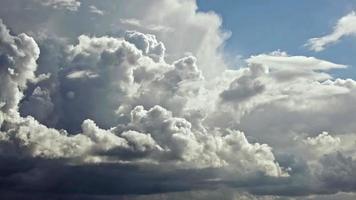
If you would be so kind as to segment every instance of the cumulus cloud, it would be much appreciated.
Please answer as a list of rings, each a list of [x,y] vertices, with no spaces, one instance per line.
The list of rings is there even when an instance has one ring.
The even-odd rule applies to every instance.
[[[37,86],[23,102],[22,115],[30,115],[26,117],[20,117],[18,105],[23,97],[23,92],[30,79],[36,79],[34,72],[37,66],[35,62],[39,54],[37,44],[29,37],[22,35],[30,45],[18,46],[16,50],[21,52],[28,49],[28,53],[22,53],[23,56],[10,58],[14,64],[2,72],[7,82],[13,81],[12,89],[15,93],[8,92],[3,95],[11,100],[4,99],[3,107],[7,106],[7,102],[12,102],[10,108],[2,110],[2,126],[0,151],[2,157],[7,157],[11,159],[23,158],[28,160],[35,159],[52,161],[64,159],[63,165],[87,165],[93,163],[101,164],[108,163],[129,163],[137,165],[143,163],[158,165],[165,164],[177,169],[193,170],[214,168],[219,169],[225,168],[228,172],[243,176],[258,174],[275,177],[287,176],[286,172],[280,167],[272,152],[272,148],[265,144],[253,143],[248,142],[244,133],[236,130],[220,130],[213,127],[203,126],[201,130],[195,129],[189,121],[182,117],[175,117],[172,112],[160,106],[156,105],[147,110],[142,106],[135,106],[134,98],[145,98],[140,94],[141,89],[156,85],[162,87],[157,89],[172,96],[179,95],[183,100],[189,92],[189,82],[195,82],[204,80],[201,72],[196,65],[196,59],[191,56],[180,59],[171,65],[164,63],[164,47],[162,43],[157,42],[153,36],[129,32],[126,39],[109,37],[91,38],[80,35],[78,44],[68,46],[66,51],[67,61],[71,67],[63,70],[63,77],[59,76],[58,80],[63,87],[60,91],[53,91],[53,87]],[[91,94],[93,99],[100,97],[99,93],[117,98],[103,100],[112,103],[113,108],[123,106],[134,108],[128,113],[121,113],[128,119],[109,129],[99,128],[95,122],[89,119],[83,120],[80,133],[69,133],[65,130],[59,130],[47,127],[36,120],[32,116],[45,121],[48,114],[56,111],[55,107],[66,105],[80,97],[79,102],[74,102],[73,106],[90,110],[90,108],[79,104]],[[144,67],[146,71],[154,70],[157,76],[145,76],[138,82],[133,70]],[[2,41],[10,43],[20,39],[10,35],[6,27],[2,24]],[[52,101],[52,93],[58,93],[63,95],[60,105],[55,105],[59,101]],[[90,114],[80,112],[84,119],[101,115],[94,112]],[[82,89],[88,85],[101,83],[101,88]],[[191,187],[189,182],[182,180],[183,187]],[[4,51],[3,55],[9,57],[13,51]],[[46,79],[42,81],[32,83],[36,85],[51,80]],[[31,171],[25,176],[34,176]],[[161,101],[152,100],[157,104]],[[156,70],[157,65],[162,69]],[[116,112],[110,112],[115,116]],[[121,96],[122,100],[116,99]],[[67,112],[64,116],[69,116]]]
[[[134,30],[145,33],[150,33],[155,35],[167,46],[166,60],[170,63],[188,54],[196,56],[203,73],[208,78],[212,78],[221,73],[227,68],[222,50],[225,41],[229,37],[230,33],[221,29],[222,19],[215,12],[203,12],[198,9],[196,1],[192,0],[179,1],[175,0],[155,0],[148,3],[143,3],[138,0],[129,1],[121,0],[95,1],[91,2],[85,1],[63,0],[59,1],[55,0],[36,0],[36,3],[28,2],[29,9],[24,9],[23,1],[19,0],[5,0],[6,6],[1,11],[3,19],[11,23],[11,27],[18,32],[24,32],[36,38],[59,37],[70,38],[73,40],[80,35],[84,34],[97,35],[102,35],[106,34],[119,35],[128,30]],[[92,10],[89,6],[95,6],[106,14],[99,17],[97,13],[89,12]],[[18,16],[37,16],[28,18],[25,23],[18,21]],[[76,12],[64,12],[69,9],[76,10]],[[56,5],[59,9],[47,9]],[[157,13],[157,8],[161,9]],[[44,4],[49,6],[41,6]]]
[[[153,194],[139,197],[151,199],[157,197],[157,193],[178,192],[161,195],[168,198],[188,196],[204,199],[217,193],[224,193],[221,198],[276,199],[292,196],[323,194],[355,191],[353,178],[356,153],[354,149],[355,142],[356,82],[351,79],[334,79],[328,71],[343,68],[347,66],[312,57],[293,55],[280,51],[251,56],[241,68],[227,70],[220,49],[226,36],[220,28],[221,20],[216,14],[198,11],[195,1],[155,0],[146,5],[139,1],[128,1],[117,9],[111,1],[82,2],[82,6],[91,10],[77,9],[76,13],[60,9],[50,10],[60,17],[33,23],[57,34],[40,36],[30,28],[11,22],[11,32],[4,24],[0,24],[0,165],[0,185],[4,192],[1,196],[55,198],[59,196],[85,198],[95,195],[118,195]],[[76,22],[72,31],[59,26]],[[94,19],[92,26],[76,26]],[[93,13],[94,7],[102,9],[105,14]],[[173,29],[169,31],[152,27],[156,25]],[[22,28],[34,37],[18,33]],[[54,21],[61,21],[55,23],[54,28],[47,25]],[[162,12],[157,12],[157,6],[162,6]],[[34,6],[30,10],[45,9]],[[134,28],[139,31],[128,30]]]
[[[139,1],[133,1],[125,5],[134,7],[139,11],[133,15],[127,15],[128,17],[122,17],[119,23],[128,29],[135,29],[144,32],[153,32],[163,41],[167,48],[167,61],[174,61],[183,55],[181,54],[191,53],[197,57],[203,73],[208,78],[214,77],[222,72],[226,68],[220,47],[230,34],[221,30],[220,27],[222,22],[219,16],[212,12],[207,13],[198,11],[197,5],[195,1],[175,1],[170,0],[166,1],[152,1],[148,7]],[[156,12],[156,7],[160,7],[161,12]],[[175,38],[174,42],[171,38]]]
[[[315,151],[317,151],[323,154],[324,153],[329,153],[339,148],[341,141],[339,137],[333,137],[328,134],[330,133],[324,132],[313,138],[309,137],[308,138],[304,140],[304,143],[312,148],[315,148],[314,152]]]
[[[147,35],[140,33],[132,31],[126,32],[125,39],[125,40],[133,44],[145,54],[152,58],[155,62],[163,61],[165,52],[165,47],[162,42],[158,42],[155,36],[153,35]]]
[[[356,34],[356,30],[355,26],[356,22],[356,16],[354,11],[344,16],[338,20],[331,33],[321,37],[318,37],[309,39],[305,46],[309,47],[309,49],[317,52],[322,51],[326,48],[326,46],[339,42],[342,38],[349,36],[355,36]]]
[[[1,111],[5,114],[13,116],[17,115],[18,105],[20,101],[23,96],[23,90],[26,90],[27,82],[35,78],[35,71],[37,66],[36,61],[39,56],[39,49],[35,41],[30,37],[25,34],[21,34],[17,36],[10,35],[10,32],[3,23],[4,22],[0,21],[0,39],[1,47],[0,52],[1,72],[0,76],[1,78],[0,83],[1,87],[0,94],[0,99]]]

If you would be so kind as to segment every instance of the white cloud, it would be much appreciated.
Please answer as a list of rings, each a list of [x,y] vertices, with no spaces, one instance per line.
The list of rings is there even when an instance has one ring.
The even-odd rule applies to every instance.
[[[143,34],[138,32],[132,31],[128,31],[125,35],[125,40],[133,44],[145,54],[152,58],[155,62],[163,61],[165,54],[166,49],[163,43],[158,41],[154,35],[147,34]]]
[[[82,3],[78,0],[34,0],[37,2],[45,6],[49,6],[55,9],[66,9],[72,11],[77,11],[81,4]]]
[[[320,37],[312,38],[304,45],[310,48],[309,49],[317,52],[319,51],[323,51],[328,45],[336,43],[342,39],[343,37],[352,36],[356,36],[356,15],[354,11],[338,20],[337,24],[333,27],[333,32],[324,36]]]
[[[10,32],[0,19],[0,44],[2,47],[0,50],[0,60],[1,64],[0,79],[0,100],[1,104],[0,111],[10,115],[17,115],[18,104],[23,96],[22,92],[26,89],[28,81],[35,79],[36,61],[39,56],[39,49],[35,41],[30,37],[25,34],[21,34],[17,36],[10,35]]]
[[[261,194],[290,194],[294,195],[329,192],[328,181],[335,189],[330,192],[344,191],[346,187],[342,187],[335,182],[339,177],[343,178],[342,186],[350,186],[355,183],[346,178],[354,173],[353,163],[356,157],[355,144],[356,82],[351,79],[333,79],[327,70],[343,68],[347,66],[312,57],[290,55],[281,51],[252,56],[246,60],[247,66],[236,69],[226,70],[219,49],[224,41],[224,33],[220,30],[221,20],[216,14],[197,11],[195,0],[153,0],[148,3],[134,0],[123,3],[120,8],[115,8],[108,0],[94,5],[105,10],[105,15],[98,17],[88,11],[66,12],[60,9],[47,11],[56,13],[56,18],[36,25],[42,24],[51,31],[68,38],[68,40],[55,40],[45,37],[37,40],[41,49],[40,55],[36,42],[30,37],[23,34],[13,35],[4,25],[0,25],[1,46],[0,51],[0,158],[21,159],[31,162],[30,170],[9,176],[18,189],[17,181],[29,183],[42,178],[47,182],[48,170],[55,186],[59,177],[71,182],[72,175],[80,180],[97,176],[104,183],[137,189],[148,187],[152,193],[152,185],[169,185],[164,191],[175,191],[172,183],[184,190],[213,188],[217,185],[236,187]],[[46,168],[53,163],[58,163],[59,175]],[[74,25],[72,30],[62,29],[67,23]],[[133,27],[149,34],[125,30]],[[92,26],[78,26],[89,19]],[[6,162],[0,162],[0,171],[6,169]],[[146,166],[156,172],[148,175]],[[128,180],[116,179],[122,173]],[[98,187],[99,192],[107,191],[107,187]],[[81,170],[95,172],[88,176]],[[61,169],[69,174],[62,177]],[[170,31],[157,27],[170,27]],[[74,18],[79,13],[86,15]],[[333,155],[338,150],[341,156]],[[133,172],[137,166],[140,172]],[[340,160],[340,165],[332,163]],[[324,154],[329,160],[323,159]],[[338,171],[344,171],[338,176]]]
[[[174,30],[173,28],[165,26],[154,24],[142,24],[142,22],[140,20],[132,18],[127,18],[129,19],[120,19],[120,23],[129,27],[144,29],[146,29],[150,31],[157,32],[170,32]]]
[[[130,3],[126,3],[126,7],[135,7],[137,12],[128,14],[124,7],[122,13],[127,13],[126,15],[122,15],[120,24],[129,30],[133,28],[139,31],[146,32],[152,32],[161,40],[162,40],[167,48],[167,61],[171,62],[181,57],[185,54],[190,53],[197,57],[199,66],[206,78],[212,78],[222,73],[226,69],[226,65],[223,59],[221,48],[229,34],[221,30],[222,20],[218,15],[212,12],[204,12],[198,11],[196,1],[192,0],[181,1],[171,0],[159,1],[161,0],[153,0],[149,5],[145,5],[138,1],[130,1]],[[158,7],[161,12],[156,12]]]
[[[103,10],[98,9],[96,6],[92,5],[89,6],[89,11],[98,15],[104,15],[105,14]]]
[[[290,56],[285,52],[276,51],[269,54],[261,54],[256,56],[252,56],[246,60],[248,63],[252,63],[263,64],[269,66],[269,68],[281,70],[289,70],[302,71],[323,70],[327,70],[341,68],[345,68],[345,65],[337,64],[327,61],[318,59],[313,57],[297,56]]]
[[[158,105],[151,106],[147,110],[142,106],[134,106],[131,97],[135,95],[135,84],[143,88],[147,82],[160,87],[149,88],[151,93],[166,93],[173,96],[178,95],[184,102],[185,95],[189,94],[189,82],[204,81],[203,76],[196,64],[196,58],[190,56],[177,60],[171,65],[164,63],[164,45],[151,35],[146,35],[134,32],[129,32],[124,39],[109,37],[97,37],[79,36],[79,44],[67,46],[67,60],[74,69],[65,75],[61,83],[65,85],[70,83],[80,89],[68,92],[79,92],[66,101],[62,100],[62,105],[69,104],[79,98],[85,98],[74,106],[80,110],[91,109],[82,105],[83,101],[88,101],[88,94],[93,94],[92,98],[101,98],[100,93],[113,97],[108,102],[116,101],[118,107],[122,104],[133,108],[127,115],[129,121],[125,124],[120,124],[109,129],[99,128],[94,121],[88,119],[84,120],[81,126],[82,132],[70,136],[66,131],[48,128],[30,116],[25,118],[17,116],[4,119],[5,123],[0,139],[0,153],[15,156],[24,156],[28,158],[61,159],[66,159],[77,164],[92,162],[98,163],[113,162],[150,162],[159,164],[169,163],[174,167],[191,169],[211,167],[218,168],[226,167],[239,175],[261,173],[268,176],[280,177],[286,174],[275,160],[271,147],[265,144],[249,143],[244,134],[236,130],[216,130],[212,127],[201,126],[202,130],[196,130],[188,120],[183,117],[175,117],[172,112]],[[30,50],[32,57],[27,59],[24,65],[16,65],[17,62],[23,64],[22,57],[16,57],[11,61],[15,64],[14,72],[5,71],[0,74],[8,78],[22,77],[14,83],[15,94],[10,93],[3,96],[22,96],[22,91],[16,87],[25,87],[28,80],[36,77],[33,73],[37,67],[34,62],[37,58],[36,43],[28,37],[29,46],[18,46],[17,51]],[[49,104],[52,108],[44,107],[43,113],[52,111],[53,104],[49,90],[37,87],[32,94],[29,101],[25,101],[29,107],[33,104],[39,107]],[[156,65],[167,68],[157,72],[159,77],[143,76],[143,80],[136,82],[133,71],[139,67],[145,67],[149,71],[151,66],[145,65]],[[13,42],[14,37],[9,34],[6,27],[2,25],[3,41]],[[103,79],[99,91],[95,88],[85,88],[91,80],[95,85],[98,79]],[[76,68],[89,69],[98,75],[88,79],[86,70],[76,70]],[[21,77],[21,70],[26,67],[30,67],[25,76]],[[20,98],[13,102],[15,109],[19,103]],[[137,93],[144,103],[146,97]],[[154,104],[161,103],[153,99]],[[178,106],[173,100],[172,106]],[[128,153],[134,157],[125,157]],[[3,52],[7,55],[12,52]],[[179,89],[183,84],[183,90]],[[121,96],[122,100],[116,98]],[[178,108],[182,111],[184,107]],[[16,108],[15,113],[19,114]],[[166,101],[171,101],[169,97]]]

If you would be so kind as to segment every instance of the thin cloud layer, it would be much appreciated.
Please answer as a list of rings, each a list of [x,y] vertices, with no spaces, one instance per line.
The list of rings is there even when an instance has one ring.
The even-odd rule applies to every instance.
[[[35,2],[37,2],[44,6],[48,6],[53,8],[56,9],[66,9],[72,11],[77,11],[81,4],[81,2],[77,0],[35,0]]]

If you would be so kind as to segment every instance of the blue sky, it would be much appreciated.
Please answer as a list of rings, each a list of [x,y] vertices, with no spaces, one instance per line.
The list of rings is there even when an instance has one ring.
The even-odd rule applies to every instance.
[[[338,70],[331,72],[335,77],[352,78],[356,77],[356,37],[346,37],[336,44],[328,46],[324,51],[318,52],[313,52],[303,46],[310,38],[323,36],[331,32],[338,19],[356,9],[356,0],[300,0],[296,1],[290,0],[250,0],[246,1],[236,0],[198,0],[198,5],[200,10],[205,11],[213,10],[223,18],[223,28],[232,32],[230,39],[226,43],[225,49],[229,55],[240,55],[244,57],[248,57],[254,54],[266,53],[277,50],[285,51],[291,55],[299,55],[312,56],[341,64],[349,65],[348,70]]]

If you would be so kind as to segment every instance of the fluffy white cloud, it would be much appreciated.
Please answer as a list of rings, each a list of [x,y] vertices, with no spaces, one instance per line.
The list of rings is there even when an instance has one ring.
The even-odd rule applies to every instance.
[[[0,46],[1,44],[0,53],[0,71],[0,112],[13,116],[17,115],[18,105],[20,101],[23,96],[23,92],[27,86],[27,82],[35,79],[36,61],[39,56],[39,49],[35,41],[30,37],[25,34],[21,34],[17,36],[11,36],[9,31],[0,19]]]
[[[316,149],[314,150],[322,154],[326,154],[336,150],[340,148],[340,145],[341,141],[339,137],[334,137],[328,134],[327,132],[324,132],[313,138],[309,137],[303,141],[307,146],[311,146],[309,147]]]
[[[321,37],[312,38],[304,45],[310,48],[310,50],[317,51],[323,51],[328,45],[336,43],[342,39],[343,37],[350,36],[355,36],[356,34],[356,15],[354,11],[347,15],[340,18],[334,27],[332,33],[326,35]]]
[[[147,55],[152,58],[155,62],[163,61],[165,55],[164,55],[166,50],[162,42],[158,42],[155,36],[153,35],[147,34],[147,35],[140,33],[132,31],[126,32],[125,39],[125,40],[133,44],[139,49],[143,52],[144,55]]]
[[[191,53],[198,58],[198,63],[202,70],[204,75],[209,78],[214,77],[218,74],[222,73],[226,66],[223,60],[220,48],[223,43],[229,34],[222,31],[220,28],[222,22],[219,16],[212,12],[205,13],[199,11],[195,1],[191,0],[180,1],[172,0],[164,0],[166,1],[157,0],[151,1],[148,7],[140,2],[135,0],[125,5],[129,7],[135,7],[138,12],[129,14],[123,9],[123,13],[127,13],[120,18],[125,18],[120,22],[128,29],[135,29],[146,32],[153,32],[164,42],[167,47],[167,58],[170,62],[182,56],[182,52]],[[161,12],[156,12],[159,6]]]
[[[197,57],[197,62],[206,78],[210,78],[215,77],[223,72],[227,68],[222,50],[225,41],[229,36],[229,32],[225,31],[221,29],[222,20],[219,16],[213,12],[205,12],[199,11],[195,0],[153,0],[148,3],[144,3],[140,0],[134,0],[130,1],[122,0],[94,1],[90,2],[74,0],[36,0],[37,4],[28,3],[31,9],[24,9],[23,5],[21,0],[5,0],[6,6],[1,11],[4,15],[4,20],[11,23],[13,29],[17,32],[24,32],[30,34],[37,39],[52,37],[69,38],[73,40],[80,35],[85,34],[94,35],[115,34],[121,34],[128,30],[134,30],[155,35],[167,46],[166,60],[170,63],[186,55],[193,55]],[[30,18],[24,23],[17,20],[19,16],[36,16],[41,12],[41,17]],[[48,7],[54,7],[59,9],[49,10]],[[75,12],[66,12],[66,10],[78,10]],[[100,11],[94,10],[92,6],[100,9]],[[106,14],[97,16],[102,11]],[[7,8],[11,6],[11,12]]]
[[[90,139],[82,135],[77,135],[72,137],[68,137],[66,133],[58,131],[55,129],[50,129],[43,125],[39,123],[31,117],[29,117],[24,119],[20,119],[20,121],[16,121],[11,124],[11,128],[4,133],[3,132],[1,138],[2,146],[1,151],[2,155],[6,155],[19,154],[18,156],[40,157],[49,158],[57,158],[80,157],[89,150],[92,143]]]
[[[129,113],[129,121],[107,130],[99,128],[93,120],[84,120],[81,126],[82,132],[71,136],[65,131],[46,127],[30,116],[25,118],[19,117],[6,118],[1,137],[1,149],[2,155],[24,156],[29,158],[62,159],[68,159],[75,163],[88,162],[104,163],[109,162],[124,162],[147,161],[160,164],[167,162],[176,167],[190,169],[211,167],[216,168],[227,167],[238,174],[262,173],[269,176],[282,177],[285,173],[276,161],[271,148],[267,144],[249,143],[243,133],[235,130],[218,130],[208,126],[197,130],[185,118],[173,116],[172,112],[167,110],[160,106],[152,106],[146,111],[143,106],[137,106]],[[146,97],[141,95],[140,89],[144,88],[152,93],[166,93],[173,98],[178,94],[183,100],[190,89],[190,82],[204,81],[202,74],[196,64],[196,58],[189,56],[178,60],[171,65],[166,64],[163,59],[164,47],[162,43],[156,41],[155,36],[129,32],[125,39],[108,37],[92,38],[80,35],[78,44],[69,46],[66,51],[67,60],[71,67],[60,82],[65,85],[78,87],[79,90],[62,91],[69,102],[60,101],[66,105],[80,97],[80,102],[73,105],[80,109],[91,109],[79,104],[91,94],[94,99],[103,95],[117,97],[106,102],[118,102],[112,106],[131,105],[130,97],[137,93],[144,103]],[[40,106],[34,112],[46,113],[42,110],[52,111],[54,105],[49,93],[51,88],[43,89],[37,87],[26,102],[29,109],[32,105]],[[22,66],[15,65],[15,70],[22,70],[22,67],[31,67],[28,73],[16,82],[16,93],[10,93],[3,96],[20,96],[17,100],[12,102],[16,109],[22,94],[21,88],[25,88],[26,82],[35,77],[34,72],[37,66],[34,62],[38,56],[38,51]],[[165,67],[155,72],[157,76],[146,76],[146,72],[142,73],[140,81],[134,78],[138,74],[133,72],[140,67],[147,71],[152,70],[151,65]],[[3,38],[14,40],[3,24]],[[101,88],[84,88],[89,84],[98,84],[102,78]],[[17,71],[12,72],[7,69],[2,75],[8,76],[15,75]],[[22,61],[22,57],[11,60],[15,63]],[[154,104],[165,103],[158,100],[152,100]],[[19,46],[19,51],[28,47]],[[134,156],[126,158],[125,153]],[[35,42],[31,47],[37,47]],[[172,106],[177,105],[173,100]],[[156,88],[151,85],[161,86]]]
[[[197,10],[196,2],[191,0],[152,0],[148,5],[140,1],[118,1],[120,8],[108,0],[100,3],[86,2],[76,12],[66,12],[61,9],[49,10],[56,13],[56,19],[46,19],[45,14],[36,25],[67,38],[51,38],[47,35],[39,37],[33,29],[15,23],[13,33],[23,29],[35,35],[41,49],[40,56],[36,42],[24,34],[13,36],[4,25],[0,25],[0,159],[6,157],[0,166],[0,172],[8,172],[7,164],[15,161],[14,174],[5,179],[0,178],[0,184],[12,186],[5,181],[11,180],[18,189],[34,184],[33,188],[43,187],[42,183],[50,179],[48,188],[60,185],[61,181],[81,186],[78,192],[87,192],[97,180],[103,187],[96,187],[93,193],[107,191],[114,193],[140,193],[215,188],[219,185],[244,188],[251,193],[262,194],[302,195],[318,193],[354,190],[353,181],[346,178],[354,173],[355,116],[356,84],[352,79],[334,79],[327,70],[343,68],[347,66],[311,57],[290,55],[280,51],[252,56],[246,60],[247,66],[226,71],[220,49],[226,35],[220,29],[221,20],[215,13],[204,13]],[[27,171],[16,165],[17,160],[30,163]],[[103,10],[106,14],[94,13],[91,5]],[[96,180],[84,184],[80,181],[94,176]],[[78,188],[69,186],[62,191],[72,191]],[[126,29],[137,29],[148,34]],[[69,26],[59,25],[58,20]],[[152,189],[152,184],[160,190]],[[338,170],[343,172],[337,177]],[[39,65],[36,72],[36,60]],[[339,176],[343,181],[337,182]]]
[[[254,144],[249,144],[243,132],[228,130],[222,131],[211,130],[207,129],[202,132],[194,130],[190,122],[183,118],[176,118],[172,116],[172,113],[158,106],[148,110],[144,110],[143,107],[136,107],[131,114],[131,122],[123,129],[134,130],[145,133],[150,133],[152,137],[167,153],[171,158],[185,161],[180,164],[192,167],[214,167],[229,166],[233,170],[239,173],[247,173],[257,171],[265,173],[272,176],[280,176],[285,175],[276,161],[270,147],[268,145]]]

